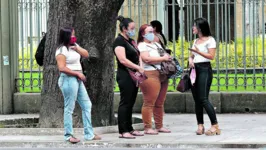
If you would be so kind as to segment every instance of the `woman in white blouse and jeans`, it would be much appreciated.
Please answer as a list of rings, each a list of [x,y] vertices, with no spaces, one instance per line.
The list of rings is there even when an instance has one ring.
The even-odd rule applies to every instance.
[[[211,65],[210,61],[215,58],[216,44],[215,39],[211,35],[209,24],[205,18],[199,18],[194,21],[193,34],[197,34],[198,38],[194,42],[192,49],[190,49],[192,53],[189,59],[189,64],[191,68],[195,68],[196,72],[196,79],[195,83],[192,87],[192,92],[195,103],[195,108],[198,125],[198,129],[196,132],[197,135],[201,135],[204,134],[204,130],[203,108],[205,109],[211,121],[212,125],[210,129],[205,132],[206,135],[220,135],[221,132],[219,128],[218,123],[213,105],[210,102],[208,98],[210,89],[212,82],[213,74]]]
[[[80,61],[80,57],[89,57],[88,51],[76,44],[75,32],[73,28],[69,28],[65,27],[60,30],[59,41],[59,45],[55,53],[57,62],[58,68],[60,72],[60,76],[58,80],[58,85],[63,95],[64,99],[64,139],[71,143],[77,143],[81,141],[74,137],[72,121],[72,116],[75,106],[75,102],[78,102],[82,110],[82,117],[84,129],[84,140],[99,140],[102,138],[94,134],[92,125],[91,120],[91,109],[92,105],[89,97],[83,82],[87,80],[83,73]]]

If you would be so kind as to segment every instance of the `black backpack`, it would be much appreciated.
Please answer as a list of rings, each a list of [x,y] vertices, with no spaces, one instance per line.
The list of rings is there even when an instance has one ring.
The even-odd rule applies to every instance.
[[[35,58],[37,63],[39,66],[43,66],[44,52],[45,48],[46,34],[47,33],[43,33],[44,36],[43,37],[39,44],[35,54]]]

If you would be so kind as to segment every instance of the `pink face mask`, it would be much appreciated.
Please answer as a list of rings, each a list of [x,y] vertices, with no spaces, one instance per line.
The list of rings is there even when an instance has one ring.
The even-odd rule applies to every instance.
[[[77,40],[78,39],[74,36],[72,36],[70,40],[70,45],[75,45],[75,44]]]
[[[196,72],[194,68],[191,70],[190,77],[190,78],[192,86],[194,85],[196,78]]]

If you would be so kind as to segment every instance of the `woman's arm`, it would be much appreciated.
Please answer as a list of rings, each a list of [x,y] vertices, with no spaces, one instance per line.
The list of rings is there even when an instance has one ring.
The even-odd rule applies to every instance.
[[[83,57],[88,58],[89,56],[89,54],[87,50],[77,45],[75,46],[71,46],[70,48],[75,50]]]
[[[194,68],[194,64],[193,60],[194,58],[194,54],[192,52],[189,58],[189,66],[190,68]]]
[[[208,53],[199,51],[200,50],[196,47],[198,46],[195,46],[195,49],[192,49],[190,50],[208,59],[213,60],[214,60],[215,56],[216,48],[208,48]]]
[[[135,69],[136,70],[140,70],[141,68],[141,67],[135,64],[126,58],[125,48],[121,46],[117,46],[115,49],[115,53],[120,63],[129,68]]]
[[[143,61],[144,62],[148,64],[157,64],[164,61],[168,61],[172,58],[167,54],[166,54],[162,57],[150,57],[149,52],[145,51],[143,52],[140,53],[140,54]]]
[[[75,76],[84,81],[85,80],[86,80],[85,76],[81,73],[76,71],[73,71],[67,67],[66,66],[66,57],[64,55],[60,54],[56,56],[56,59],[59,71],[67,74],[73,76]]]
[[[140,67],[143,68],[143,62],[141,56],[139,58]]]

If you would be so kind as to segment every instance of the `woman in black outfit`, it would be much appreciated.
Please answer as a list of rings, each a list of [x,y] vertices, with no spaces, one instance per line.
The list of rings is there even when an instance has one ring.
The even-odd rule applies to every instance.
[[[196,74],[196,78],[195,83],[192,87],[192,92],[195,103],[195,108],[198,125],[198,129],[196,132],[197,135],[201,135],[204,134],[204,126],[203,112],[203,108],[205,109],[211,121],[212,125],[210,129],[205,132],[206,135],[220,135],[221,131],[219,128],[218,123],[213,105],[209,102],[209,93],[212,82],[213,74],[211,65],[210,61],[215,59],[216,45],[216,41],[211,35],[209,24],[205,18],[199,18],[194,21],[193,34],[197,34],[198,38],[194,42],[192,49],[189,49],[193,52],[189,59],[189,63],[191,68],[195,68]]]
[[[135,103],[138,91],[136,84],[132,79],[127,69],[130,69],[134,71],[138,71],[144,74],[144,70],[141,66],[142,62],[139,56],[139,52],[136,44],[134,40],[131,38],[135,36],[135,24],[132,19],[119,16],[118,19],[120,23],[119,27],[121,32],[115,40],[113,44],[113,49],[116,56],[118,65],[117,76],[117,81],[120,91],[120,102],[118,110],[118,119],[119,137],[122,138],[133,139],[137,136],[143,136],[143,134],[138,131],[134,130],[132,126],[132,113],[133,107]]]

